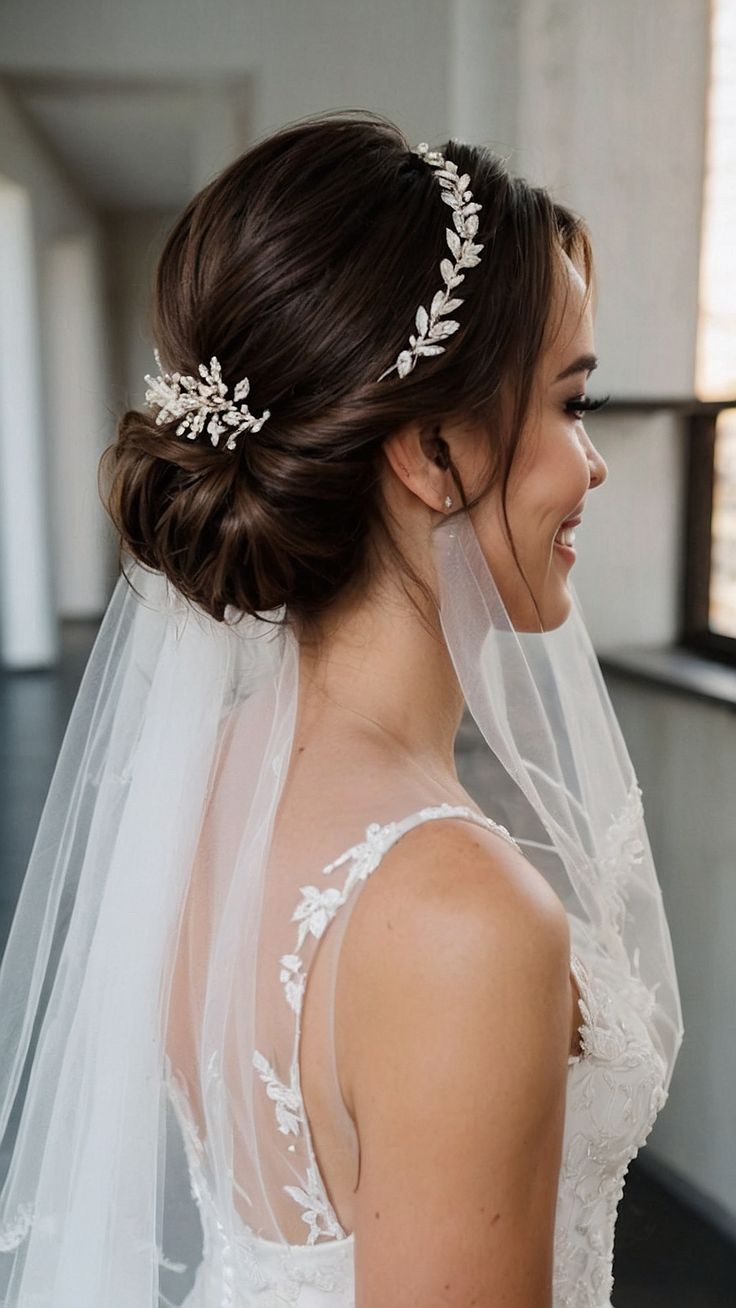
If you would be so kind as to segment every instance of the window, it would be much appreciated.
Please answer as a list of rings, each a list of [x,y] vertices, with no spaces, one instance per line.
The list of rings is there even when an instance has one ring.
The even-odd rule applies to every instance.
[[[700,402],[689,418],[689,497],[687,521],[683,621],[683,642],[713,657],[736,664],[736,240],[736,0],[711,0],[711,60],[707,131],[695,389]]]
[[[684,644],[720,660],[736,664],[736,403],[705,405],[690,416],[688,498],[688,516],[685,535],[685,578],[682,623]]]

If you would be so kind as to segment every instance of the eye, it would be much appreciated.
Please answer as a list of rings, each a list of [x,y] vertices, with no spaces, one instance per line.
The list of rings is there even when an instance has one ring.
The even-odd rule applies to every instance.
[[[571,414],[576,417],[582,417],[584,413],[594,411],[601,408],[610,400],[611,396],[609,395],[597,399],[593,399],[585,395],[578,395],[566,402],[564,406],[564,411]]]

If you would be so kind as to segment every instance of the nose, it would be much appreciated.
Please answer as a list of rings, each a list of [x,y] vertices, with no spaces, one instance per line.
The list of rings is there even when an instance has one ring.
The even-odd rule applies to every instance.
[[[606,463],[586,433],[586,440],[589,463],[591,471],[591,488],[596,488],[603,484],[608,474],[608,469]]]

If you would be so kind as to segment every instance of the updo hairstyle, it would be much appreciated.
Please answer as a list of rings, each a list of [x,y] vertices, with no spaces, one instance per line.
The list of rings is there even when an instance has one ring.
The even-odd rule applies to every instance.
[[[205,431],[195,441],[176,434],[177,418],[160,427],[149,410],[128,409],[100,463],[101,496],[119,535],[120,549],[167,576],[182,595],[221,621],[228,605],[251,615],[284,608],[283,616],[305,632],[336,599],[369,585],[379,534],[401,568],[411,572],[393,538],[380,493],[381,445],[402,423],[419,420],[430,433],[448,418],[480,418],[489,430],[489,487],[501,480],[504,515],[506,484],[524,423],[551,305],[561,248],[582,267],[589,288],[593,260],[584,220],[552,200],[545,190],[510,175],[503,160],[489,149],[450,140],[439,149],[469,177],[474,199],[482,205],[477,241],[484,244],[480,264],[465,271],[458,329],[438,356],[420,358],[409,376],[377,379],[406,347],[417,309],[442,288],[438,264],[447,253],[448,211],[433,171],[391,122],[371,113],[327,114],[285,127],[239,156],[189,202],[166,239],[155,273],[151,330],[166,371],[197,375],[199,363],[217,355],[230,393],[242,376],[250,379],[249,407],[272,415],[259,432],[242,432],[233,452],[212,445]],[[444,442],[443,465],[451,470],[463,508],[470,505]],[[501,423],[501,391],[511,400]]]

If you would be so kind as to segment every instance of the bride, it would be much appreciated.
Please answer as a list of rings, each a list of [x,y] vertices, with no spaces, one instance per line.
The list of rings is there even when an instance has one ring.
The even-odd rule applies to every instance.
[[[284,128],[239,157],[190,202],[170,232],[158,264],[153,310],[158,375],[148,377],[147,410],[126,412],[102,461],[103,499],[120,536],[125,563],[88,663],[36,839],[0,980],[3,1129],[15,1101],[15,1143],[0,1210],[0,1266],[6,1307],[140,1308],[174,1302],[193,1308],[397,1308],[610,1306],[615,1217],[628,1168],[665,1101],[683,1030],[674,962],[638,787],[572,588],[575,530],[608,470],[583,426],[594,359],[591,243],[583,220],[509,171],[490,150],[456,142],[413,150],[392,123],[369,113],[329,114]],[[454,744],[466,705],[484,741],[485,814],[457,774]]]

